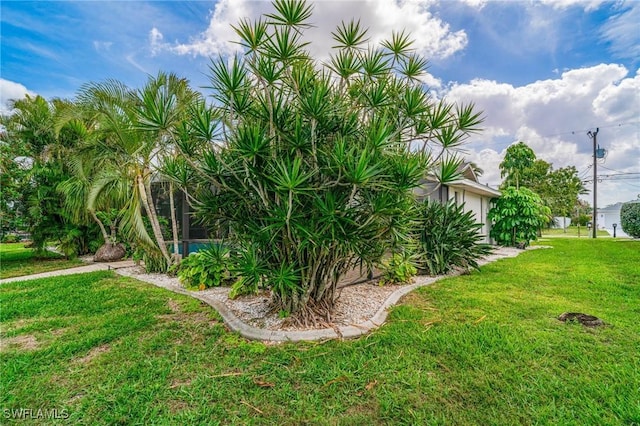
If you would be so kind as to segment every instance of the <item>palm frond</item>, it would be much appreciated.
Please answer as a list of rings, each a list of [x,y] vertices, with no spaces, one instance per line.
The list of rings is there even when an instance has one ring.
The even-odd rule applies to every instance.
[[[338,44],[332,47],[334,48],[343,49],[359,49],[364,44],[368,42],[367,34],[368,30],[367,28],[362,28],[359,20],[356,21],[352,19],[349,23],[341,22],[336,31],[331,33],[333,38]]]
[[[274,0],[273,5],[278,13],[266,14],[265,16],[271,19],[271,23],[275,25],[283,25],[298,28],[304,28],[310,26],[304,22],[312,15],[313,6],[302,0]]]

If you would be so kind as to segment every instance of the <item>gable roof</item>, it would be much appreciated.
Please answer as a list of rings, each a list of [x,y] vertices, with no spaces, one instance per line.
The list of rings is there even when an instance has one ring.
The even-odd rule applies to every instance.
[[[477,174],[476,173],[470,162],[463,162],[458,168],[458,173],[460,173],[463,178],[474,182],[479,183]]]

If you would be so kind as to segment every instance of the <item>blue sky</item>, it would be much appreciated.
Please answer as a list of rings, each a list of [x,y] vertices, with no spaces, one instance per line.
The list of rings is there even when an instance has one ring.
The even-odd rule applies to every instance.
[[[312,21],[316,27],[309,35],[313,53],[322,59],[331,43],[327,36],[342,19],[361,18],[374,42],[396,30],[408,29],[417,40],[414,46],[430,60],[428,82],[434,95],[477,104],[486,116],[485,131],[470,141],[467,156],[486,169],[482,181],[495,185],[500,183],[498,165],[508,144],[522,139],[556,168],[574,164],[586,179],[590,174],[591,146],[587,131],[600,127],[599,140],[608,153],[600,165],[601,174],[640,173],[640,1],[616,2],[564,0],[550,1],[505,1],[463,0],[439,2],[428,0],[317,1]],[[195,87],[206,86],[209,57],[234,52],[230,25],[245,17],[256,17],[270,9],[269,2],[240,0],[196,1],[1,1],[0,109],[6,110],[6,100],[34,93],[47,97],[72,97],[82,84],[114,77],[135,88],[159,70],[171,71],[189,79]],[[603,177],[599,187],[599,205],[634,199],[640,194],[640,174]]]

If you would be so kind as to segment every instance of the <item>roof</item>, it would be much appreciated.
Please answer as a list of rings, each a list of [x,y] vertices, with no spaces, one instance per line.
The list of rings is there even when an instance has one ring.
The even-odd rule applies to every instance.
[[[472,163],[468,162],[464,162],[457,169],[458,173],[466,179],[476,182],[480,182],[478,180],[478,176],[474,170],[473,166],[472,168]]]
[[[498,190],[471,180],[469,179],[459,179],[445,184],[450,187],[457,187],[465,189],[467,191],[481,195],[488,196],[493,198],[501,196],[501,192]]]
[[[640,202],[637,200],[630,200],[632,201],[624,202],[619,202],[615,204],[607,206],[603,208],[598,208],[598,213],[613,212],[619,212],[621,209],[622,205],[629,203],[631,203]]]

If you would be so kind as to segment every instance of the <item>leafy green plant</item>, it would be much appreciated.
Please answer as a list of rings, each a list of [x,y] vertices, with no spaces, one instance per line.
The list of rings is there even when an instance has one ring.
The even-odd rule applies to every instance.
[[[238,278],[234,283],[230,291],[229,297],[233,299],[241,295],[257,293],[263,283],[266,271],[260,261],[260,257],[257,245],[249,245],[242,248],[234,257],[234,263],[232,267],[232,271]]]
[[[21,237],[20,236],[16,234],[11,233],[3,236],[1,242],[4,243],[16,243],[21,241]]]
[[[640,238],[640,202],[630,202],[622,205],[620,213],[621,226],[623,231],[629,235],[635,238]]]
[[[169,265],[165,261],[160,252],[158,251],[140,246],[138,246],[134,251],[132,257],[134,261],[138,262],[142,261],[144,263],[145,271],[149,273],[164,273],[168,272]]]
[[[571,218],[571,224],[577,226],[587,226],[591,219],[591,216],[586,214],[581,214]]]
[[[418,271],[414,263],[414,258],[407,252],[403,253],[393,253],[390,258],[386,259],[381,262],[382,277],[380,281],[380,285],[391,284],[402,284],[409,283]]]
[[[396,32],[378,45],[369,44],[367,30],[356,21],[341,24],[332,35],[336,46],[326,62],[311,59],[304,35],[313,6],[303,1],[275,0],[275,11],[254,22],[245,19],[234,27],[244,51],[236,57],[217,60],[210,65],[210,88],[216,105],[196,101],[189,110],[190,120],[175,140],[180,155],[164,159],[164,172],[189,194],[198,215],[208,227],[219,226],[227,230],[240,246],[253,246],[250,262],[239,262],[249,269],[233,287],[232,295],[256,291],[262,284],[271,290],[278,309],[290,311],[294,320],[311,312],[327,314],[335,304],[339,279],[356,265],[377,263],[388,250],[399,252],[411,236],[412,191],[439,160],[447,163],[456,161],[454,154],[483,120],[472,105],[457,105],[432,99],[421,81],[427,61],[414,52],[409,34]]]
[[[230,266],[229,248],[222,244],[212,244],[209,248],[203,249],[184,258],[180,265],[177,275],[181,282],[188,287],[202,289],[224,285],[229,283],[231,279]]]
[[[64,235],[61,237],[56,246],[57,250],[63,253],[66,258],[75,258],[80,250],[80,246],[83,235],[82,231],[75,227],[67,226]]]
[[[499,198],[494,200],[494,207],[488,212],[488,218],[494,222],[490,234],[498,244],[509,246],[528,245],[531,240],[537,239],[537,231],[548,223],[550,212],[549,208],[543,205],[541,199],[537,194],[525,187],[518,188],[508,187]]]
[[[417,206],[418,215],[417,222],[418,258],[417,262],[420,274],[436,275],[445,274],[456,268],[478,268],[477,260],[491,253],[491,246],[482,242],[484,236],[479,233],[483,224],[477,223],[472,211],[464,212],[464,205],[457,205],[452,201],[444,204],[427,200]]]

